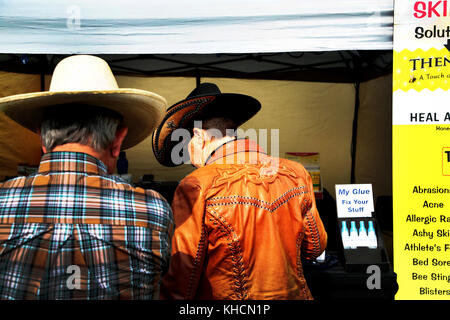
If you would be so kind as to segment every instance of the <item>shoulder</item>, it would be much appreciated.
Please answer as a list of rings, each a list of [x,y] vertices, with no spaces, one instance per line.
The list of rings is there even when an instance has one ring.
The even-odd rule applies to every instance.
[[[208,165],[197,169],[192,172],[180,181],[180,187],[188,187],[200,189],[206,189],[210,187],[213,179],[217,172],[215,169],[215,165]]]
[[[165,215],[172,216],[172,211],[170,205],[166,199],[158,192],[154,190],[150,189],[145,189],[138,187],[137,188],[130,186],[130,191],[134,193],[134,199],[145,204],[147,211],[155,213],[155,212],[161,215]]]
[[[309,174],[308,172],[301,163],[286,159],[282,158],[278,158],[280,159],[280,164],[285,167],[289,168],[292,170],[296,171],[296,173],[302,176],[309,176]]]
[[[112,198],[111,200],[129,207],[134,211],[137,219],[142,219],[146,220],[152,224],[164,225],[167,226],[173,223],[173,214],[170,205],[167,201],[161,194],[154,190],[148,189],[144,189],[140,187],[135,187],[118,176],[105,176],[104,179],[109,180],[105,189],[109,189],[114,192],[110,193]],[[145,214],[144,217],[140,215]]]
[[[27,179],[31,179],[29,177],[21,176],[20,176],[5,181],[0,183],[0,190],[1,190],[5,191],[13,188],[17,188],[24,187],[27,183],[26,184]]]

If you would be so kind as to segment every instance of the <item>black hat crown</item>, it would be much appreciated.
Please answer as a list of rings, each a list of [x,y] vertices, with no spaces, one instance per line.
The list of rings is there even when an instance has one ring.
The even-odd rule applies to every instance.
[[[216,84],[212,83],[206,83],[206,82],[198,85],[187,97],[187,99],[199,96],[216,95],[221,94],[221,92],[219,88]]]

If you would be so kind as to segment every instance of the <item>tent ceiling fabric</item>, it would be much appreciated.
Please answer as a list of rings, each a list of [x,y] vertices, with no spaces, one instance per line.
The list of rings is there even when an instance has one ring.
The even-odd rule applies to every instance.
[[[199,78],[210,77],[280,80],[291,80],[344,83],[363,82],[392,72],[392,51],[374,50],[370,51],[343,51],[247,54],[117,54],[99,55],[107,61],[116,75],[155,76],[172,76],[195,77]],[[67,55],[44,54],[0,54],[0,70],[12,72],[40,74],[52,74],[54,67]]]
[[[151,1],[129,0],[116,0],[113,4],[106,0],[89,1],[83,0],[66,1],[54,0],[18,0],[14,1],[0,1],[0,29],[1,49],[2,53],[67,54],[89,53],[95,54],[189,54],[294,52],[354,50],[392,50],[393,14],[393,0],[354,0],[338,1],[332,0],[310,1],[286,0],[218,0],[213,2],[204,0],[157,0]]]

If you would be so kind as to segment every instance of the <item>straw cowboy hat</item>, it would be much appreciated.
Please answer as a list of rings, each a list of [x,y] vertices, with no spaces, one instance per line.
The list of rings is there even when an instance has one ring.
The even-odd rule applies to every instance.
[[[251,118],[260,110],[261,106],[260,102],[256,99],[247,95],[232,93],[222,93],[216,84],[210,83],[202,83],[190,93],[187,98],[173,105],[167,109],[166,114],[162,121],[153,133],[152,142],[153,150],[156,158],[163,166],[173,167],[178,165],[173,162],[171,158],[171,154],[173,147],[179,143],[179,141],[171,141],[171,135],[173,131],[179,128],[192,129],[195,120],[205,120],[212,117],[223,117],[232,119],[237,127],[243,124]]]
[[[167,106],[166,100],[157,94],[144,90],[125,88],[119,88],[115,78],[108,64],[102,58],[86,55],[76,55],[64,59],[55,67],[50,86],[49,91],[21,94],[0,98],[0,110],[19,124],[35,132],[40,126],[45,109],[51,106],[56,106],[63,108],[70,104],[82,104],[105,108],[118,112],[123,118],[124,124],[128,126],[128,133],[123,142],[122,148],[127,149],[137,144],[149,136],[161,119]]]

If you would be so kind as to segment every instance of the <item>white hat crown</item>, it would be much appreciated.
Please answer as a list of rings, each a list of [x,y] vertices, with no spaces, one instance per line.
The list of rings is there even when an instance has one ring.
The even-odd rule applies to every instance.
[[[49,91],[54,92],[94,91],[102,91],[115,90],[119,88],[115,78],[108,64],[102,59],[98,57],[86,55],[77,55],[68,57],[60,61],[55,68],[50,85]]]

